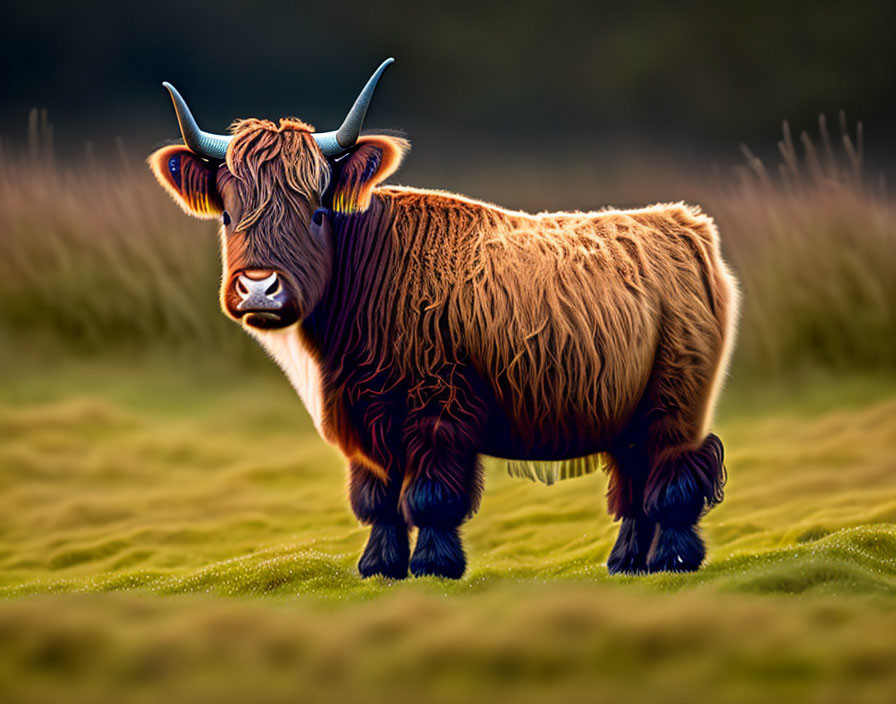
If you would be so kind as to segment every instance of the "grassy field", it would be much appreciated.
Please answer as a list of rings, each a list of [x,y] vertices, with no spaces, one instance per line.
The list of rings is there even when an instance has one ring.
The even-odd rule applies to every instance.
[[[217,311],[218,264],[213,224],[188,221],[135,162],[58,167],[34,113],[30,153],[19,157],[0,151],[0,702],[288,702],[305,701],[726,702],[891,702],[896,700],[896,419],[896,205],[861,169],[861,131],[836,150],[824,129],[818,149],[804,136],[796,148],[785,131],[778,175],[749,154],[740,176],[695,186],[693,198],[718,219],[727,256],[742,283],[745,302],[734,371],[716,423],[727,450],[728,496],[704,521],[709,562],[698,574],[610,578],[604,564],[617,530],[604,509],[605,476],[594,475],[546,487],[507,477],[498,461],[486,460],[486,491],[479,514],[464,529],[470,569],[462,581],[360,579],[354,567],[367,536],[348,510],[343,460],[317,437],[299,401],[263,353]],[[486,170],[475,177],[519,194],[538,192],[532,210],[569,198],[591,208],[589,177],[556,179],[553,194],[533,182],[501,180]]]
[[[346,505],[343,461],[318,439],[297,399],[276,373],[171,357],[67,361],[53,365],[6,355],[7,382],[0,392],[0,596],[0,686],[16,699],[42,701],[149,700],[165,692],[179,700],[290,701],[324,698],[402,701],[425,693],[432,699],[486,700],[501,695],[528,702],[561,696],[571,701],[747,701],[760,695],[790,701],[890,701],[896,690],[896,398],[890,377],[803,378],[785,387],[730,388],[718,425],[729,449],[729,497],[704,520],[710,563],[698,574],[608,578],[604,563],[616,531],[604,508],[605,477],[595,475],[547,487],[509,478],[495,461],[486,462],[487,488],[480,513],[464,529],[471,565],[465,580],[360,581],[354,567],[366,536]]]

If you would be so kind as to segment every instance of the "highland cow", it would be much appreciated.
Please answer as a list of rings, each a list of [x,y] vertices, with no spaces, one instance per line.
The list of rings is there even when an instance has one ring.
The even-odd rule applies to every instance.
[[[482,488],[480,454],[512,460],[517,473],[528,471],[547,480],[602,467],[609,473],[608,508],[623,523],[607,564],[611,573],[697,570],[706,555],[696,524],[706,509],[721,500],[725,474],[721,441],[708,430],[732,343],[737,307],[735,282],[720,257],[717,233],[711,218],[684,204],[663,204],[637,210],[529,215],[446,192],[380,185],[395,172],[410,145],[400,137],[359,133],[371,95],[388,61],[373,75],[340,130],[319,134],[298,119],[236,121],[227,137],[201,132],[180,95],[169,85],[186,146],[165,146],[148,159],[157,178],[190,215],[220,219],[224,267],[221,306],[266,348],[296,388],[322,437],[340,448],[349,463],[351,509],[372,531],[358,566],[362,575],[460,577],[467,566],[458,527],[476,511]],[[409,529],[419,529],[412,557],[409,548]]]

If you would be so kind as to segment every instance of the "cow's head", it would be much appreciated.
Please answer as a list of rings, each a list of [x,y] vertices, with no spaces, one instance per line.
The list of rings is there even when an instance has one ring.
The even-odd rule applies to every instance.
[[[372,190],[398,167],[408,142],[394,137],[375,135],[359,136],[360,129],[379,76],[393,60],[389,59],[381,65],[365,86],[339,130],[317,135],[312,127],[294,118],[285,118],[276,123],[254,119],[235,121],[228,136],[201,132],[180,94],[170,84],[165,84],[171,94],[185,144],[159,148],[148,160],[156,177],[188,214],[205,219],[220,218],[224,273],[221,291],[222,307],[227,314],[252,329],[284,328],[304,318],[319,303],[331,275],[333,250],[332,233],[318,210],[325,195],[331,208],[341,213],[359,213],[369,208]]]

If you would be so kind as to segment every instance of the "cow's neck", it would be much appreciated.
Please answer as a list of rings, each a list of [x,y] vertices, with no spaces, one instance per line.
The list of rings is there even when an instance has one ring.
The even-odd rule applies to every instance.
[[[283,338],[272,336],[262,342],[284,370],[301,397],[318,430],[325,439],[339,446],[348,457],[363,455],[363,443],[347,420],[352,404],[362,386],[368,392],[377,390],[377,375],[381,378],[380,389],[389,388],[389,372],[381,372],[381,368],[389,368],[389,361],[372,353],[379,348],[389,354],[388,340],[383,340],[383,319],[389,315],[383,304],[384,297],[378,290],[386,281],[390,242],[391,207],[376,199],[366,213],[352,216],[333,215],[334,261],[331,279],[319,304],[299,326],[291,328]],[[368,463],[376,464],[375,460],[367,458]]]
[[[352,388],[363,377],[369,389],[376,389],[376,379],[370,373],[371,368],[389,367],[388,360],[371,358],[370,352],[378,348],[388,354],[389,346],[383,336],[382,322],[388,313],[382,304],[382,294],[378,292],[386,280],[389,252],[392,209],[389,204],[375,197],[367,212],[353,216],[333,215],[334,261],[332,277],[320,302],[312,313],[299,325],[276,331],[249,330],[280,366],[301,398],[319,433],[327,440],[336,444],[349,456],[358,453],[358,438],[347,436],[347,424],[339,420],[338,415],[345,412],[345,400],[354,394]],[[383,377],[382,388],[389,386],[388,373]]]
[[[388,316],[388,310],[383,310],[384,295],[381,287],[386,286],[391,243],[392,209],[389,202],[375,195],[368,210],[363,213],[350,215],[333,214],[334,261],[331,279],[320,303],[302,325],[307,341],[321,359],[323,366],[332,370],[361,363],[356,357],[362,342],[367,351],[381,343],[383,322]]]

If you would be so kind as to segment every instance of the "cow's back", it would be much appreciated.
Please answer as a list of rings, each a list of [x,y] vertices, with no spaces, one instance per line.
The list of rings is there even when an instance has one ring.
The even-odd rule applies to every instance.
[[[630,418],[647,385],[662,328],[662,315],[682,285],[686,290],[698,285],[702,276],[694,251],[695,238],[715,248],[712,222],[681,205],[657,206],[637,211],[531,215],[513,212],[448,194],[389,188],[394,215],[392,266],[401,283],[397,354],[416,375],[435,371],[420,367],[419,360],[469,359],[491,391],[489,402],[494,408],[488,453],[508,457],[539,457],[574,456],[604,449]]]

